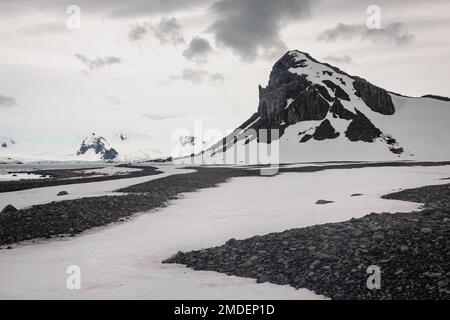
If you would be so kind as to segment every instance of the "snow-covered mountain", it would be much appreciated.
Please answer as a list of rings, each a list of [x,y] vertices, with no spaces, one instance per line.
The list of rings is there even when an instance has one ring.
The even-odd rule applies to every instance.
[[[394,159],[417,160],[450,160],[450,104],[447,98],[430,95],[419,98],[407,97],[391,92],[372,84],[361,77],[352,76],[333,66],[318,61],[306,53],[298,51],[290,51],[274,64],[267,87],[263,88],[259,85],[259,103],[257,111],[234,132],[238,134],[231,135],[197,156],[196,162],[217,163],[247,163],[264,162],[248,156],[248,150],[267,149],[268,144],[279,143],[279,162],[351,160],[390,160]],[[279,139],[272,139],[270,133],[265,137],[261,130],[279,129]]]
[[[109,144],[105,138],[101,136],[97,136],[94,132],[91,136],[84,139],[83,140],[79,149],[77,152],[77,156],[92,157],[97,158],[98,155],[102,160],[113,160],[117,158],[118,152],[113,148]]]

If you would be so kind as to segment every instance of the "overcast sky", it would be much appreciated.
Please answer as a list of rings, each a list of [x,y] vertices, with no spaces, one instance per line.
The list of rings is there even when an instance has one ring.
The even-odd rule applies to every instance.
[[[95,0],[32,0],[0,0],[0,135],[13,136],[41,125],[62,132],[71,126],[89,130],[97,125],[118,126],[124,114],[160,119],[190,115],[249,115],[257,110],[258,84],[266,85],[273,63],[287,50],[296,49],[310,53],[315,58],[338,66],[351,74],[358,75],[386,89],[408,95],[418,96],[430,93],[450,96],[450,41],[450,0],[421,1],[309,0]],[[369,30],[366,26],[368,7],[374,4],[381,10],[381,29]],[[81,28],[70,30],[67,25],[73,26],[75,15],[66,12],[70,4],[81,8]]]

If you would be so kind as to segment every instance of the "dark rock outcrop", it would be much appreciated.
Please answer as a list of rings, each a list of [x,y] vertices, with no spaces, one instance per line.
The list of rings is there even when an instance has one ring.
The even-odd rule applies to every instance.
[[[348,94],[340,87],[333,82],[329,80],[323,80],[322,82],[329,88],[334,92],[336,98],[342,99],[343,100],[350,101],[350,98]]]
[[[313,135],[314,139],[319,141],[329,139],[333,139],[337,138],[340,134],[340,133],[335,131],[335,130],[328,119],[325,119],[316,129]]]
[[[330,108],[329,104],[322,96],[319,91],[318,86],[312,86],[306,90],[301,93],[290,105],[286,111],[286,117],[285,122],[289,124],[294,124],[301,121],[316,120],[321,120],[325,118]]]
[[[304,61],[296,61],[295,57],[287,53],[275,64],[271,72],[269,82],[266,88],[259,87],[259,100],[258,113],[261,117],[261,124],[263,128],[278,128],[280,124],[284,121],[288,124],[293,124],[300,121],[309,120],[322,120],[326,115],[329,109],[329,104],[325,99],[332,100],[325,87],[317,85],[309,86],[313,83],[306,79],[306,75],[298,75],[290,72],[289,69],[303,66]],[[293,102],[287,107],[287,99],[293,99]]]
[[[342,104],[339,99],[336,99],[330,109],[330,111],[333,115],[335,117],[347,120],[352,120],[355,116],[355,114],[348,110],[344,108]]]
[[[361,98],[372,111],[380,113],[386,115],[391,115],[395,113],[395,108],[391,97],[387,91],[370,83],[364,79],[358,77],[354,77],[354,81],[353,85],[356,91],[357,96]]]
[[[428,95],[421,96],[424,98],[430,98],[439,100],[447,102],[450,102],[450,98],[448,97],[441,96],[437,95],[428,94]]]
[[[313,136],[309,134],[305,134],[300,140],[300,143],[304,143],[308,141],[313,138]]]
[[[349,125],[345,133],[345,135],[349,140],[354,142],[359,141],[368,142],[372,142],[376,139],[382,137],[382,132],[376,127],[373,124],[364,114],[357,110],[356,109],[357,113],[355,117]]]
[[[15,207],[9,204],[5,207],[4,207],[0,213],[1,214],[8,214],[13,213],[17,211],[18,211]]]
[[[316,201],[316,203],[314,204],[319,205],[323,205],[327,204],[334,203],[334,201],[332,201],[320,199],[321,200]]]

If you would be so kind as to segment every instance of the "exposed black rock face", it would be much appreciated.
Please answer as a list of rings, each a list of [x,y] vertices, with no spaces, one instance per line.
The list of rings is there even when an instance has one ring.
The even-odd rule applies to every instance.
[[[336,99],[330,109],[330,112],[334,115],[332,116],[347,120],[352,120],[355,116],[355,114],[348,110],[344,108],[342,104],[339,99]]]
[[[312,83],[306,79],[306,75],[299,75],[289,72],[290,68],[302,67],[302,61],[295,61],[295,57],[287,53],[275,64],[270,75],[269,83],[266,88],[259,87],[259,100],[258,113],[261,117],[261,124],[263,128],[278,128],[280,124],[283,120],[288,124],[293,124],[300,121],[307,120],[322,120],[326,115],[329,109],[328,103],[325,99],[332,101],[332,99],[325,88],[318,85],[310,86]],[[286,104],[288,99],[295,99],[288,108]]]
[[[323,205],[331,203],[334,203],[334,201],[332,201],[320,199],[321,200],[318,200],[315,204],[319,205]]]
[[[386,115],[391,115],[395,113],[395,108],[392,101],[391,97],[387,91],[370,83],[364,79],[358,77],[354,77],[354,81],[353,85],[357,93],[356,93],[367,105],[372,111],[380,113]]]
[[[323,80],[324,86],[313,84],[308,80],[306,75],[300,75],[289,72],[290,68],[301,68],[306,66],[306,60],[297,61],[292,52],[287,52],[274,66],[271,72],[269,82],[266,88],[259,87],[259,100],[258,113],[261,117],[261,128],[279,128],[283,122],[289,125],[302,121],[313,120],[323,120],[330,109],[329,103],[333,102],[332,111],[339,118],[350,120],[354,118],[354,114],[343,107],[339,100],[351,101],[349,95],[339,86],[329,80]],[[373,111],[388,115],[392,115],[395,111],[390,95],[387,91],[372,84],[361,78],[350,76],[335,67],[324,64],[336,72],[351,77],[354,81],[354,86],[356,93]],[[330,96],[326,87],[333,91],[334,97]],[[326,71],[325,74],[334,75],[332,71]],[[311,61],[316,62],[313,58],[305,54]],[[288,99],[294,100],[287,106]],[[344,80],[340,78],[341,83],[345,84]]]
[[[313,136],[308,134],[306,134],[301,138],[300,143],[303,143],[308,141],[313,138]]]
[[[390,147],[389,149],[392,153],[400,155],[400,154],[404,153],[404,149],[401,147],[395,148],[397,147]]]
[[[350,101],[350,98],[346,92],[340,87],[329,80],[323,80],[322,82],[334,92],[336,98],[342,99],[343,100]]]
[[[7,146],[7,145],[4,141],[1,145],[1,147],[6,148]]]
[[[383,137],[384,141],[389,145],[389,150],[393,153],[399,155],[403,153],[404,153],[404,149],[401,147],[399,145],[396,139],[391,136],[392,135],[385,134]]]
[[[357,114],[348,127],[344,135],[351,141],[357,141],[372,142],[376,139],[382,137],[382,132],[372,124],[372,122],[362,113],[357,110]]]
[[[340,133],[335,131],[335,130],[328,119],[325,119],[316,129],[313,135],[314,139],[317,140],[335,139],[336,138],[340,135]]]
[[[316,120],[321,120],[325,118],[330,108],[329,104],[322,96],[319,91],[319,86],[312,86],[306,90],[301,93],[290,105],[286,112],[286,123],[290,124],[294,124],[301,121]]]
[[[434,95],[428,94],[429,95],[425,95],[421,97],[427,98],[431,98],[444,101],[449,102],[450,102],[450,98],[448,97],[441,96],[437,95]]]
[[[0,213],[1,214],[6,214],[13,213],[17,211],[18,211],[15,207],[9,204],[5,207],[4,207]]]
[[[118,156],[118,152],[113,148],[107,148],[107,143],[105,138],[100,136],[98,138],[95,134],[91,134],[93,135],[88,139],[83,140],[79,150],[78,149],[77,155],[85,154],[89,150],[94,150],[96,154],[100,154],[103,160],[113,160]]]

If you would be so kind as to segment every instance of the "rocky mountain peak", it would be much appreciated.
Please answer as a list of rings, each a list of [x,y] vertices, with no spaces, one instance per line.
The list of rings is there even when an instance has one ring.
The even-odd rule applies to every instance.
[[[101,136],[97,136],[94,132],[90,137],[88,137],[83,140],[79,149],[77,152],[77,155],[81,155],[86,154],[90,150],[94,150],[95,154],[100,155],[101,159],[106,160],[113,160],[118,156],[118,152],[113,148],[109,144],[105,138]]]
[[[296,50],[289,51],[274,64],[266,87],[259,86],[259,101],[257,113],[242,125],[240,129],[279,129],[281,137],[287,128],[300,122],[307,121],[320,121],[320,125],[311,128],[304,132],[298,132],[299,143],[307,143],[311,138],[318,141],[329,139],[347,139],[352,142],[374,142],[378,140],[384,141],[392,152],[399,154],[404,151],[398,145],[396,140],[388,134],[383,132],[371,121],[373,112],[387,116],[395,114],[395,108],[390,93],[386,90],[372,84],[363,78],[352,76],[334,66],[317,61],[307,53]],[[340,126],[342,133],[335,129]],[[342,130],[343,124],[347,129]],[[260,141],[259,134],[257,138]]]

